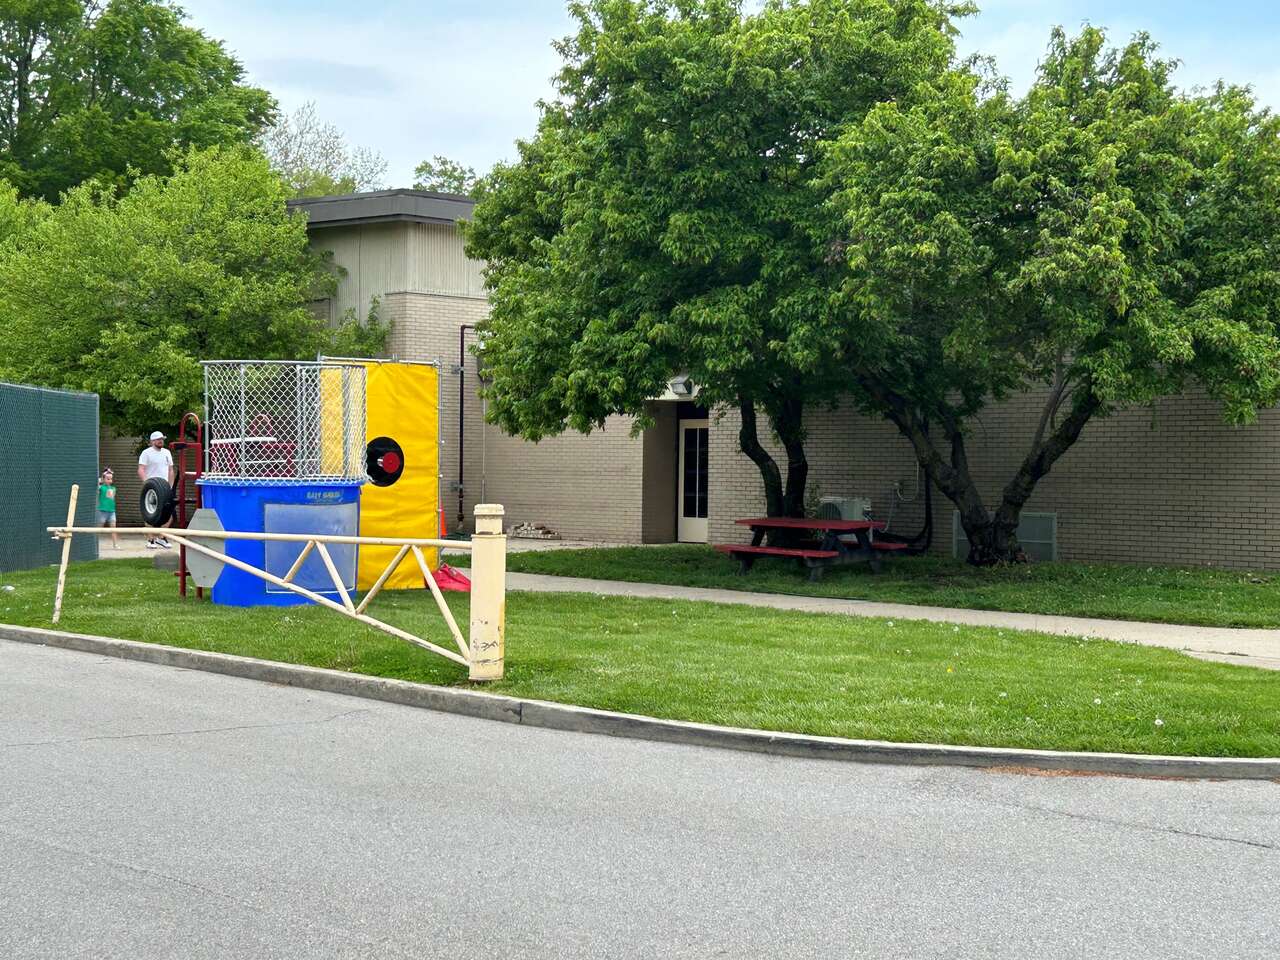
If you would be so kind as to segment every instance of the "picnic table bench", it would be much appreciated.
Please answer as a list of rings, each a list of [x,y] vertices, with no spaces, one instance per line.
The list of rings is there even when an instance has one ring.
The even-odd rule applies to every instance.
[[[768,556],[794,559],[809,570],[810,581],[818,581],[827,567],[860,562],[867,562],[873,571],[880,571],[882,555],[906,549],[906,544],[874,539],[873,533],[887,528],[883,521],[780,517],[739,519],[734,523],[752,528],[753,536],[751,544],[716,544],[713,548],[740,561],[739,573],[745,575],[760,556]],[[761,545],[767,533],[776,530],[801,531],[819,533],[820,539],[800,541],[793,547],[770,547]]]

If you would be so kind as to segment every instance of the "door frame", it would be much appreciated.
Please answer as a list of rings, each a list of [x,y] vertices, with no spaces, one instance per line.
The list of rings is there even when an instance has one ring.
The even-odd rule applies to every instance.
[[[708,442],[710,418],[682,419],[677,422],[677,440],[678,448],[677,471],[676,524],[676,538],[678,542],[699,543],[709,543],[708,518],[687,518],[683,515],[685,475],[685,429],[706,430]]]

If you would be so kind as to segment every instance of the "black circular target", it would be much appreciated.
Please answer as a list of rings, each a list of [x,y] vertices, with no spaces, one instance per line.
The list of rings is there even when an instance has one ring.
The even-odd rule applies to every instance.
[[[399,444],[393,439],[384,436],[375,438],[367,444],[367,472],[372,484],[379,486],[390,486],[397,482],[403,472],[405,464],[403,451]]]

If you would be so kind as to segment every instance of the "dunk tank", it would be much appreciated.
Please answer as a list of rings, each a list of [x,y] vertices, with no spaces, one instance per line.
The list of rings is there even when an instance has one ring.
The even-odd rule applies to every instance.
[[[205,361],[205,469],[199,480],[203,506],[217,516],[222,530],[290,534],[432,539],[439,535],[439,372],[434,364],[322,357],[316,361]],[[294,571],[306,545],[296,540],[236,540],[224,541],[228,555],[284,579],[331,599],[340,599],[320,553],[308,553]],[[329,556],[347,593],[370,589],[397,555],[397,545],[329,543]],[[215,603],[243,607],[308,603],[304,597],[228,565],[219,574],[211,593]],[[389,589],[426,589],[415,557],[405,557],[382,583]],[[436,549],[424,549],[426,561],[441,589],[468,589],[465,577],[444,575]]]
[[[366,374],[362,366],[321,362],[209,361],[203,364],[205,387],[205,470],[199,480],[204,508],[214,511],[225,530],[258,533],[358,536],[360,528],[360,490],[368,481],[365,462]],[[229,606],[290,605],[309,602],[303,597],[228,565],[213,586],[213,602]],[[287,575],[305,544],[291,541],[228,540],[226,554],[282,578]],[[320,556],[308,556],[293,578],[298,585],[337,600],[337,592]],[[347,590],[355,588],[358,550],[354,544],[333,544],[330,556]]]
[[[436,366],[380,361],[323,359],[312,362],[260,361],[205,361],[205,468],[199,480],[204,508],[213,511],[224,530],[259,533],[406,538],[438,536],[439,485],[438,378]],[[309,553],[294,571],[305,544],[299,541],[227,539],[226,554],[279,577],[326,597],[340,599],[319,552]],[[293,605],[311,602],[304,597],[227,564],[213,585],[212,601],[229,606]],[[347,593],[369,588],[395,556],[396,546],[330,543],[328,554]],[[414,559],[408,556],[383,584],[389,588],[424,588],[423,576]],[[439,567],[436,551],[427,552],[430,569]]]

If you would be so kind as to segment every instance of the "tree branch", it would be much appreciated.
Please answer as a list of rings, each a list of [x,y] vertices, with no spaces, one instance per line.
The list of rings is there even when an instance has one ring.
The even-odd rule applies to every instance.
[[[1055,376],[1053,386],[1049,397],[1044,406],[1038,426],[1033,440],[1032,449],[1037,451],[1042,444],[1045,432],[1049,425],[1053,422],[1062,403],[1069,380],[1066,376],[1060,357],[1055,366]]]
[[[1102,406],[1101,402],[1086,385],[1082,384],[1071,412],[1043,443],[1037,444],[1024,459],[1017,473],[1004,489],[1001,506],[997,512],[996,522],[1016,525],[1019,513],[1029,498],[1039,480],[1046,475],[1057,461],[1079,438],[1083,429]]]
[[[906,399],[870,377],[856,376],[857,383],[872,397],[903,436],[911,443],[919,463],[941,492],[965,512],[986,514],[986,507],[970,476],[962,432],[954,417],[944,413],[943,431],[951,446],[951,460],[944,457],[931,436],[924,418],[911,408]]]

